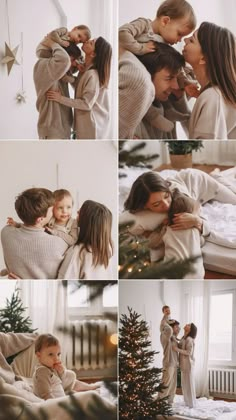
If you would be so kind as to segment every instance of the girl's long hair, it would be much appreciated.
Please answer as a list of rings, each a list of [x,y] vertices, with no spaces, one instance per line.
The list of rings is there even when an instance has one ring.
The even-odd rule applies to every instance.
[[[203,22],[198,29],[197,36],[204,56],[206,61],[207,71],[207,75],[210,82],[205,89],[211,86],[217,86],[220,90],[226,102],[236,106],[236,44],[234,35],[227,29],[208,22]]]
[[[111,58],[112,56],[112,48],[110,44],[102,37],[98,37],[96,40],[95,45],[95,55],[93,68],[97,70],[99,78],[100,86],[101,87],[108,87],[109,82],[110,78]]]
[[[79,214],[79,220],[78,225],[80,229],[77,244],[82,244],[80,255],[84,249],[88,252],[92,253],[92,261],[95,268],[98,265],[103,265],[107,267],[109,263],[109,260],[113,253],[113,246],[111,238],[112,214],[110,210],[105,206],[97,202],[90,200],[86,200],[80,209]]]

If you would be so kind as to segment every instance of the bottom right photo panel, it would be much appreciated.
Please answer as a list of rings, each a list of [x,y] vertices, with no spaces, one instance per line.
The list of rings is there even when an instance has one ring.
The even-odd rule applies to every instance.
[[[128,280],[119,282],[119,290],[119,419],[193,419],[230,420],[236,419],[236,280],[213,280],[205,281],[183,280]]]

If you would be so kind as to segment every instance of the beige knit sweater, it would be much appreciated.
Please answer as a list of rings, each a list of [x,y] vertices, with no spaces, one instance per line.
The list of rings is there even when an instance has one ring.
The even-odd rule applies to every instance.
[[[15,273],[19,277],[23,279],[56,279],[58,270],[68,246],[64,240],[56,236],[50,235],[44,232],[43,228],[34,228],[23,226],[19,228],[12,226],[6,226],[2,229],[1,236],[2,244],[5,262],[8,271]]]
[[[60,104],[74,108],[74,131],[75,129],[77,139],[108,139],[109,121],[109,112],[108,89],[99,85],[99,79],[97,70],[91,68],[82,73],[78,77],[75,88],[75,99],[71,99],[67,97],[62,96],[60,100]]]
[[[69,139],[72,125],[72,110],[54,101],[49,101],[46,96],[47,91],[51,89],[56,91],[61,90],[65,96],[69,96],[67,83],[60,81],[60,80],[69,69],[71,64],[69,55],[59,44],[55,43],[52,48],[52,56],[49,58],[39,58],[34,67],[34,80],[37,96],[36,106],[39,113],[38,126],[38,134],[40,139]],[[45,49],[40,43],[36,53],[40,53],[40,49]]]
[[[236,139],[236,108],[226,102],[223,97],[219,89],[215,87],[211,87],[202,92],[196,101],[192,112],[189,124],[189,139],[217,139],[219,140]]]
[[[152,104],[155,96],[155,91],[154,86],[151,80],[151,76],[141,62],[129,51],[125,51],[120,57],[119,66],[119,139],[129,139],[134,137],[136,127],[140,123]]]

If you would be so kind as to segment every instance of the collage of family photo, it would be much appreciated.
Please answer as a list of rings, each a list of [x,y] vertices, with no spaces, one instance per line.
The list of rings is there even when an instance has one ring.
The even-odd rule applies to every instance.
[[[0,420],[236,420],[236,28],[236,0],[145,0],[45,0],[0,0],[0,170],[1,196],[0,229]]]

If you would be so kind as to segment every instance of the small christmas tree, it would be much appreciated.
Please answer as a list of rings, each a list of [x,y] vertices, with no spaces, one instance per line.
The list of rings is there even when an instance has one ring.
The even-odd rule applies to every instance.
[[[168,402],[167,398],[157,399],[157,393],[162,391],[163,387],[161,383],[161,375],[162,369],[154,367],[150,367],[154,360],[154,355],[159,353],[150,349],[151,343],[148,339],[149,330],[146,322],[140,319],[140,315],[128,307],[129,316],[122,314],[120,321],[121,326],[119,330],[119,346],[120,350],[119,355],[119,419],[135,420],[154,419],[158,415],[171,415],[171,408]]]
[[[24,318],[24,313],[27,308],[23,307],[23,304],[19,296],[19,289],[16,289],[12,296],[10,300],[6,298],[6,307],[0,310],[0,331],[6,333],[10,332],[19,333],[32,333],[37,330],[31,328],[32,323],[29,317]]]
[[[194,257],[181,261],[155,262],[150,262],[150,249],[148,246],[148,241],[134,236],[129,233],[129,229],[132,225],[132,221],[129,225],[125,224],[121,224],[119,227],[119,279],[182,279],[189,273],[194,273],[193,264],[198,258]]]

